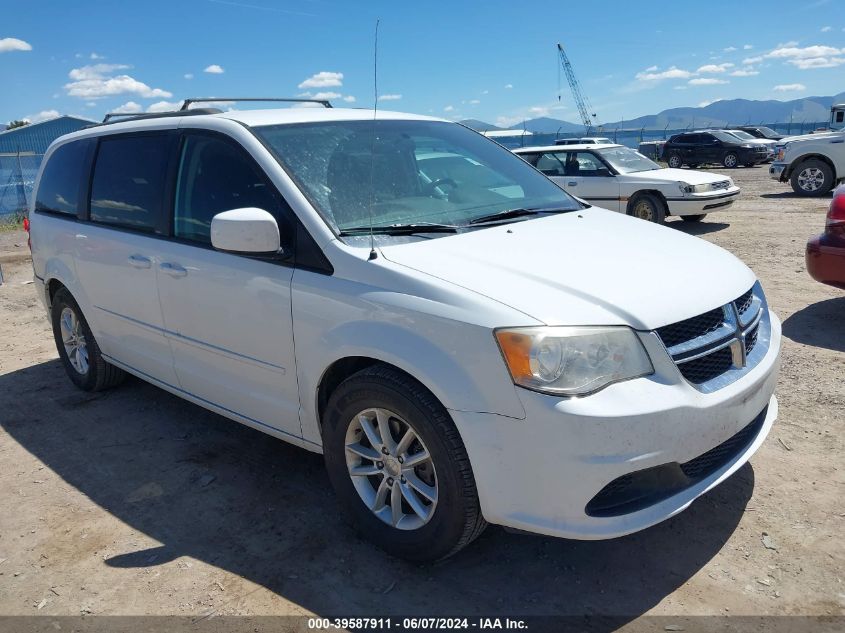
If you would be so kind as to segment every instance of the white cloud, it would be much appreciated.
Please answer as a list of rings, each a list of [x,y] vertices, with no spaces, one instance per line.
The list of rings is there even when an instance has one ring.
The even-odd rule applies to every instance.
[[[342,81],[344,77],[343,73],[326,71],[321,71],[306,79],[297,86],[301,89],[310,88],[315,88],[338,87],[342,86]]]
[[[686,90],[688,86],[684,85],[677,85],[673,87],[676,90]]]
[[[32,123],[36,123],[56,118],[62,115],[56,110],[46,110],[40,112],[36,114],[26,115],[25,119]]]
[[[742,46],[743,50],[749,50],[753,49],[753,46],[749,44],[746,44]]]
[[[529,112],[534,115],[538,117],[545,117],[549,115],[549,111],[548,107],[539,106],[529,107]]]
[[[113,109],[112,112],[117,113],[140,113],[143,109],[141,105],[133,101],[129,101],[124,104],[118,107]]]
[[[741,70],[736,70],[730,73],[730,76],[739,77],[746,77],[758,75],[759,71],[754,70],[750,69],[739,69]]]
[[[87,102],[86,101],[85,106],[91,108],[98,106],[99,105],[95,102]]]
[[[318,92],[314,94],[311,98],[320,100],[324,100],[337,99],[341,97],[341,93],[334,92],[330,91],[325,91],[323,92]]]
[[[182,105],[182,101],[175,102],[159,101],[148,106],[146,111],[152,113],[166,112],[178,110]],[[203,104],[209,106],[211,104]]]
[[[759,63],[763,61],[764,57],[762,56],[754,56],[756,57],[751,57],[743,59],[742,64],[745,65],[751,65]]]
[[[342,97],[342,100],[349,103],[353,103],[357,100],[354,96],[350,95],[347,95]]]
[[[659,81],[667,79],[686,79],[692,76],[692,72],[678,68],[673,66],[664,71],[657,71],[656,67],[653,66],[645,71],[639,73],[635,76],[637,80],[644,81]]]
[[[443,108],[444,112],[451,112],[455,110],[454,106],[450,105],[447,106]]]
[[[222,74],[226,71],[219,65],[217,64],[208,65],[204,70],[205,73],[214,74]]]
[[[806,47],[786,46],[779,47],[762,56],[771,59],[780,59],[802,70],[834,67],[845,64],[845,57],[838,57],[845,54],[845,49],[822,45],[814,45]]]
[[[152,88],[128,75],[113,75],[114,71],[128,69],[129,66],[121,64],[96,64],[72,69],[69,73],[69,78],[74,80],[64,85],[67,95],[87,99],[95,99],[123,94],[135,94],[143,98],[167,98],[172,96],[171,92],[158,88]]]
[[[710,64],[699,67],[696,72],[700,74],[705,73],[723,73],[735,65],[731,63],[723,63],[721,64]]]
[[[191,80],[194,78],[194,74],[192,73],[186,73],[182,76],[187,80]]]
[[[0,53],[15,51],[31,51],[32,47],[28,42],[15,38],[0,38]]]
[[[513,87],[513,85],[511,84],[507,84],[503,87],[506,89],[512,89]]]
[[[713,85],[717,85],[726,84],[730,81],[720,79],[712,78],[697,78],[689,80],[688,84],[694,86]]]
[[[523,121],[523,117],[519,116],[499,116],[496,120],[495,125],[503,128],[508,128],[519,123]]]
[[[705,101],[703,101],[698,104],[698,107],[703,108],[708,106],[716,102],[721,100],[721,97],[716,99]]]
[[[97,54],[96,52],[91,52],[89,58],[92,60],[98,60],[105,59],[105,57]]]
[[[733,46],[728,46],[730,47],[723,48],[723,52],[733,52],[737,50],[737,48]]]
[[[383,94],[378,97],[378,101],[393,101],[402,99],[402,94]]]
[[[489,90],[484,90],[483,92],[482,90],[482,95],[486,95],[489,94]]]
[[[774,86],[773,90],[781,92],[798,91],[802,91],[806,90],[806,86],[802,84],[798,83],[792,84],[782,84]]]
[[[468,102],[471,105],[476,105],[480,104],[480,100],[478,99],[473,99]]]
[[[825,26],[820,29],[820,32],[824,33],[832,31],[832,27],[830,26]]]

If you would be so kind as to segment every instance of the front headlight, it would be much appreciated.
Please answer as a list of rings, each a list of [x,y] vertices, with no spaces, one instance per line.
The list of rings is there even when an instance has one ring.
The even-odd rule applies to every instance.
[[[653,366],[637,335],[628,327],[561,327],[533,327],[496,330],[495,336],[515,384],[548,394],[573,396],[593,393],[612,383],[631,379],[653,373]]]
[[[750,149],[754,148],[754,145],[748,144],[743,144],[739,147],[746,149]]]
[[[712,187],[710,183],[694,185],[682,182],[678,184],[683,192],[688,194],[699,193],[710,191]]]

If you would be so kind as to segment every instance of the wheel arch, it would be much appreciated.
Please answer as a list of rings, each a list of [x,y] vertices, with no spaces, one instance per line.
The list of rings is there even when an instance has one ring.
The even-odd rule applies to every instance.
[[[836,166],[829,157],[819,153],[808,153],[797,158],[792,161],[784,172],[781,178],[788,179],[801,164],[808,160],[818,160],[827,164],[830,168],[833,174],[834,183],[844,176],[841,174],[837,174]]]
[[[640,197],[644,195],[652,195],[663,205],[665,216],[671,215],[670,214],[668,203],[664,194],[660,191],[656,189],[639,189],[629,196],[626,206],[626,214],[630,215],[634,202]]]

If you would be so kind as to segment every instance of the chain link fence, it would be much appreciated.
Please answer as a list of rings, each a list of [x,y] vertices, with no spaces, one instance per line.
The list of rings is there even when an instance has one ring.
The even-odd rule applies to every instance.
[[[32,196],[34,183],[43,155],[39,154],[19,152],[21,153],[0,153],[0,225],[20,223],[26,215]]]

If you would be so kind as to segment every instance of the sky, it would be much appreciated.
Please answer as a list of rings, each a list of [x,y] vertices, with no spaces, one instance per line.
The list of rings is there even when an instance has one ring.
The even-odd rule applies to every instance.
[[[255,0],[83,1],[42,0],[28,8],[17,0],[0,1],[0,122],[24,118],[35,121],[66,113],[100,120],[105,112],[175,109],[184,97],[313,96],[328,98],[336,105],[372,108],[374,101],[374,30],[378,18],[378,107],[456,119],[475,118],[506,127],[540,115],[578,122],[578,115],[557,56],[556,43],[562,42],[599,122],[629,119],[673,107],[701,105],[730,98],[789,100],[807,96],[826,96],[845,91],[845,0],[782,1],[606,2],[425,1]]]

